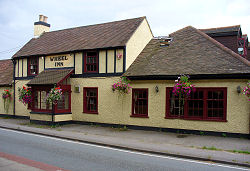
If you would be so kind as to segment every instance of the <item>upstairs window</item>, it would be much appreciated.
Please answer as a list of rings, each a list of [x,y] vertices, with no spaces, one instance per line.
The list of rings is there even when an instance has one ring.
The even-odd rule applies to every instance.
[[[166,91],[166,118],[179,118],[195,120],[205,120],[222,121],[226,121],[226,117],[227,97],[227,89],[225,88],[196,88],[196,91],[191,93],[189,98],[185,100],[184,106],[182,99],[180,102],[178,96],[175,96],[172,92],[172,88],[167,88]]]
[[[28,75],[30,76],[39,74],[38,73],[38,58],[36,57],[30,57],[32,58],[28,58]]]
[[[84,66],[85,64],[84,68],[84,72],[91,73],[97,73],[98,71],[98,53],[94,51],[89,51],[91,52],[87,52],[85,53]]]

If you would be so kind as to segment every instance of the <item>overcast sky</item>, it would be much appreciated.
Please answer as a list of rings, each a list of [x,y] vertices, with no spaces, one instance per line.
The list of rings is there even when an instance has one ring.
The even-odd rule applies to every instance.
[[[146,16],[153,32],[154,36],[167,35],[186,26],[191,25],[197,28],[206,28],[236,25],[240,24],[243,32],[243,34],[250,34],[250,0],[126,0],[122,1],[118,0],[37,0],[0,0],[0,59],[8,59],[26,43],[33,37],[33,30],[34,22],[38,21],[39,13],[48,16],[48,23],[51,24],[51,31],[79,26],[102,23],[112,21]]]

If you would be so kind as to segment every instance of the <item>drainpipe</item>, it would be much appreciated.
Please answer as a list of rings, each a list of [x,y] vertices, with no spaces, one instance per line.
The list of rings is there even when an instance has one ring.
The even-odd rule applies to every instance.
[[[55,110],[55,106],[52,102],[52,125],[54,125],[54,116]]]
[[[16,62],[13,58],[12,60],[13,64],[13,89],[14,87],[13,96],[13,100],[14,98],[13,105],[13,114],[15,117],[15,99],[16,101],[15,94],[15,89],[16,91],[15,86],[15,78],[16,66]]]

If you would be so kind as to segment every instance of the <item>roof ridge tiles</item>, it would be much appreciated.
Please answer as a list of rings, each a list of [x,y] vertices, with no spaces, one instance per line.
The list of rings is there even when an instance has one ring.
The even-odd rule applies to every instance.
[[[118,22],[121,22],[131,20],[143,18],[146,18],[146,16],[141,16],[143,17],[138,17],[125,19],[121,20],[117,20],[109,22],[99,23],[95,24],[91,24],[87,25],[74,27],[68,28],[57,30],[46,32],[42,33],[45,34],[52,33],[62,31],[74,29],[85,27],[95,26],[99,25],[110,24]]]
[[[198,30],[204,31],[215,30],[229,28],[236,27],[240,27],[240,25],[233,25],[231,26],[217,27],[204,29],[200,29]]]

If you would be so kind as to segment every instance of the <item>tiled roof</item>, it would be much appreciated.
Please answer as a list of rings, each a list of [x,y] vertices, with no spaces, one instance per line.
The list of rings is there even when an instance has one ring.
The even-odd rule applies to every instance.
[[[250,62],[240,56],[231,50],[227,48],[220,43],[215,40],[192,26],[188,26],[169,35],[173,38],[173,40],[168,47],[164,46],[160,46],[160,39],[152,39],[124,74],[126,76],[170,76],[184,74],[194,75],[219,74],[250,74]]]
[[[238,32],[241,27],[239,26],[241,25],[233,25],[235,26],[220,27],[215,28],[203,29],[198,29],[201,31],[207,34],[219,33],[232,32]]]
[[[13,64],[11,60],[0,60],[0,86],[5,86],[10,85],[12,84],[13,76]]]
[[[146,18],[144,16],[139,18],[129,19],[125,20],[117,21],[106,23],[93,25],[78,27],[56,31],[48,32],[43,33],[39,38],[34,38],[32,39],[20,49],[17,53],[13,55],[13,58],[18,57],[24,56],[43,55],[53,54],[57,53],[74,51],[88,49],[105,48],[110,47],[125,46],[127,42],[143,20]]]
[[[53,69],[49,70],[45,70],[38,74],[37,76],[27,83],[27,85],[53,85],[58,83],[63,79],[68,76],[72,73],[73,69]]]

